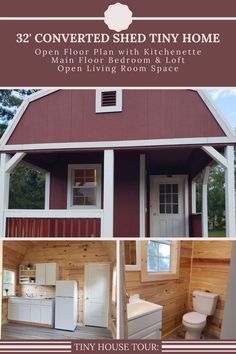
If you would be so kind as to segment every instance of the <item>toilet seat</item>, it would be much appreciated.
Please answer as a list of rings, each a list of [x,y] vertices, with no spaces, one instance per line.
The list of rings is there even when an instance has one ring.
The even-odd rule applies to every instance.
[[[183,322],[185,322],[187,326],[196,327],[200,327],[205,326],[206,322],[206,318],[207,316],[203,314],[201,314],[197,312],[188,312],[190,313],[186,313],[183,317]]]

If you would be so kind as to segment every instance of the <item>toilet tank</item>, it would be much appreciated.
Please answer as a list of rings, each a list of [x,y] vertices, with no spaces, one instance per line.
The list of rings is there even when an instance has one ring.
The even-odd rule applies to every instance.
[[[218,295],[213,293],[201,291],[194,291],[193,294],[193,308],[196,312],[207,315],[213,315],[215,311],[218,298]]]

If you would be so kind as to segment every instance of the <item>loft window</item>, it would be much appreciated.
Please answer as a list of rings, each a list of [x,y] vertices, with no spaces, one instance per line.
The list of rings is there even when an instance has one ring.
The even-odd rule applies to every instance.
[[[96,91],[96,113],[122,112],[122,90],[106,89],[99,89],[97,90]]]
[[[101,208],[101,166],[97,164],[81,164],[77,165],[69,165],[68,170],[68,187],[67,204],[68,208],[87,208]]]
[[[166,240],[160,241],[152,241],[150,240],[142,243],[142,260],[141,275],[142,281],[153,281],[173,279],[178,279],[179,275],[179,251],[180,245],[179,241],[170,241]]]
[[[3,292],[3,296],[14,296],[15,294],[15,271],[4,269],[3,272],[3,283],[2,288]]]

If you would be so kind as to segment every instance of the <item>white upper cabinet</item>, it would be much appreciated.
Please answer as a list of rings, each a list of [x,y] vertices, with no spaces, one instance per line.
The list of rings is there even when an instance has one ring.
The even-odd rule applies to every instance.
[[[46,268],[44,263],[40,264],[36,264],[36,284],[41,285],[45,285],[46,281],[46,275],[45,271],[46,273]]]
[[[54,263],[42,263],[40,264],[36,264],[36,284],[41,285],[56,285],[56,280],[58,280],[59,276],[59,269],[58,264]]]
[[[46,285],[56,285],[56,280],[60,279],[59,278],[59,268],[57,264],[55,263],[47,263],[45,264],[46,268]]]

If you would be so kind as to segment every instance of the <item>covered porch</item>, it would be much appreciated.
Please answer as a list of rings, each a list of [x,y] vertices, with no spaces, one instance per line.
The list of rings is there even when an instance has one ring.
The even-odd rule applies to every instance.
[[[117,237],[208,237],[208,181],[210,170],[216,164],[220,164],[225,170],[225,203],[226,237],[235,237],[235,212],[234,147],[230,145],[196,145],[163,146],[101,149],[88,150],[84,149],[44,151],[5,152],[1,154],[0,184],[2,197],[0,201],[0,232],[3,237],[102,237],[106,238]],[[23,163],[45,174],[45,186],[44,209],[9,209],[9,189],[10,175],[19,163]],[[197,213],[196,204],[196,181],[201,181],[202,204],[201,213]]]

